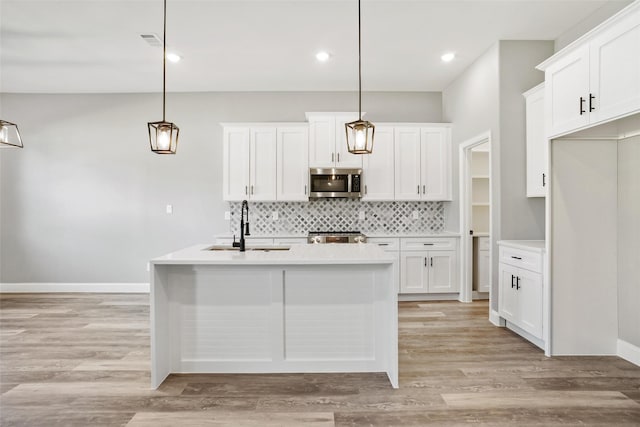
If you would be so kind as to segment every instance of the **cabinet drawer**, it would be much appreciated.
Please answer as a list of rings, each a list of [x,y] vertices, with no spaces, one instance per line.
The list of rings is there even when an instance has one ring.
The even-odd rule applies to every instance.
[[[490,241],[489,237],[479,237],[477,238],[478,250],[482,251],[483,250],[489,250],[490,248]]]
[[[367,238],[367,243],[373,244],[377,244],[380,248],[386,251],[398,251],[400,247],[399,240],[398,238]]]
[[[501,245],[499,252],[500,253],[499,262],[528,270],[533,272],[542,273],[542,255],[539,253],[508,247],[502,247]]]
[[[401,250],[408,250],[412,251],[417,250],[456,250],[456,238],[401,238]]]

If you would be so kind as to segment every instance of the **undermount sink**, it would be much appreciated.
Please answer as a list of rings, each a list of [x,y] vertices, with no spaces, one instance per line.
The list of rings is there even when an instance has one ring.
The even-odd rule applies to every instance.
[[[248,251],[260,251],[264,252],[275,251],[287,251],[291,248],[287,246],[270,246],[268,247],[263,246],[259,247],[246,247],[245,250]],[[239,251],[239,247],[223,246],[211,246],[205,250],[216,251]]]

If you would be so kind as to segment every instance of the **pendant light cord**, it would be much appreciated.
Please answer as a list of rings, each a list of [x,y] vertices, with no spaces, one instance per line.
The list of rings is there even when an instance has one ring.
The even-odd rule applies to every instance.
[[[361,13],[360,0],[358,0],[358,49],[359,71],[359,120],[362,121],[361,106],[362,91],[361,78]]]
[[[167,0],[164,0],[164,6],[163,29],[163,117],[162,121],[165,122],[165,107],[166,101],[165,103],[166,95],[166,14]]]

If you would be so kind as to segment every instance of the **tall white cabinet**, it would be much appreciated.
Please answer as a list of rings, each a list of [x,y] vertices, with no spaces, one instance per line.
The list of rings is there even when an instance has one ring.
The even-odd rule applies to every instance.
[[[451,200],[451,151],[450,128],[447,124],[438,126],[403,126],[395,129],[395,200]]]
[[[544,89],[545,85],[543,83],[524,93],[526,105],[526,191],[527,197],[546,197],[548,176],[547,166],[548,158],[548,141],[545,134],[544,109],[544,97],[545,93]]]

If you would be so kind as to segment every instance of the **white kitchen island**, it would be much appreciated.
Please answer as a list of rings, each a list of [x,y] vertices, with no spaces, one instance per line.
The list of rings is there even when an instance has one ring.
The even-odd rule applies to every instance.
[[[151,260],[151,385],[155,390],[170,373],[386,372],[393,387],[398,388],[397,306],[397,274],[394,270],[393,258],[373,244],[326,244],[322,245],[294,245],[288,250],[252,251],[208,250],[212,245],[197,245]]]

